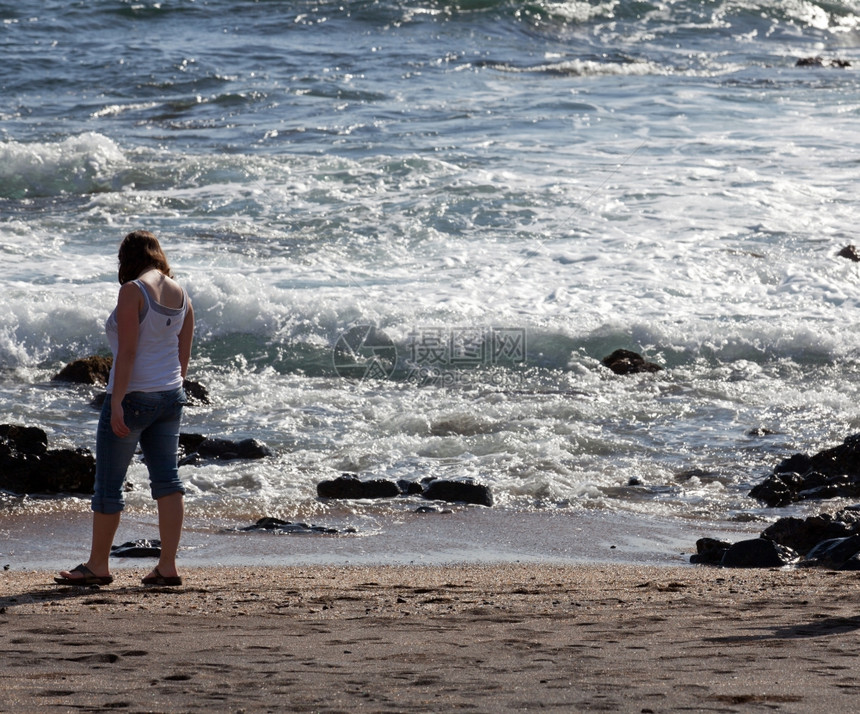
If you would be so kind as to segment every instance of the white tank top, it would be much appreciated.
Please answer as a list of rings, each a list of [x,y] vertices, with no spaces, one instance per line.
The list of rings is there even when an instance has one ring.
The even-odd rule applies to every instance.
[[[138,345],[133,369],[127,391],[154,392],[175,389],[182,386],[181,366],[179,360],[179,346],[178,339],[187,311],[188,299],[184,288],[182,304],[179,308],[167,308],[150,297],[148,290],[139,279],[134,282],[144,295],[144,307],[139,316]],[[118,329],[115,308],[106,321],[105,328],[115,363],[118,347]],[[106,392],[112,395],[115,369],[112,365]]]

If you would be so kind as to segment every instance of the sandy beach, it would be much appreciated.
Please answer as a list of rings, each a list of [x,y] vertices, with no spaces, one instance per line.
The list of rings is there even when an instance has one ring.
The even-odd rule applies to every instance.
[[[752,571],[670,566],[497,564],[458,566],[323,566],[186,568],[183,587],[144,589],[138,582],[147,567],[118,569],[112,586],[80,589],[53,585],[51,571],[0,572],[0,659],[3,696],[0,711],[90,711],[113,708],[132,712],[246,712],[601,711],[646,712],[852,711],[856,705],[860,580],[856,574],[816,570]]]

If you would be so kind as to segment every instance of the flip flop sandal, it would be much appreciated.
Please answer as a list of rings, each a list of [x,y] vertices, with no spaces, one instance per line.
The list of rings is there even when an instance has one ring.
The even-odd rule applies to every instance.
[[[68,572],[73,573],[81,573],[80,577],[67,578],[63,577],[54,577],[55,582],[62,585],[86,586],[101,585],[110,585],[113,581],[113,576],[97,576],[82,563]]]
[[[143,578],[141,581],[143,585],[152,586],[152,585],[163,586],[178,586],[182,585],[182,578],[179,576],[164,576],[159,572],[157,568],[154,567],[153,574]]]

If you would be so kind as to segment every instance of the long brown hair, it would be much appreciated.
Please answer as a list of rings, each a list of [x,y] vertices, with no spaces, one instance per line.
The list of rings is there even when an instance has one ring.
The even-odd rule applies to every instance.
[[[138,230],[126,235],[120,246],[118,255],[119,261],[118,277],[120,284],[124,284],[137,278],[141,273],[150,268],[156,268],[165,275],[172,278],[173,274],[166,257],[155,235],[147,231]]]

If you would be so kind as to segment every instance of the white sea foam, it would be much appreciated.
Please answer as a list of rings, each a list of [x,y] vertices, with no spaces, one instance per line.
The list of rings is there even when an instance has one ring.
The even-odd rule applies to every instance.
[[[158,106],[156,102],[137,102],[139,103],[116,104],[108,105],[90,114],[93,118],[97,118],[115,116],[125,112],[143,110],[152,108]]]
[[[58,143],[42,142],[27,143],[12,141],[0,142],[0,196],[8,198],[24,198],[54,196],[66,194],[83,194],[112,189],[115,172],[126,164],[125,156],[116,143],[103,135],[91,132],[70,137]]]

